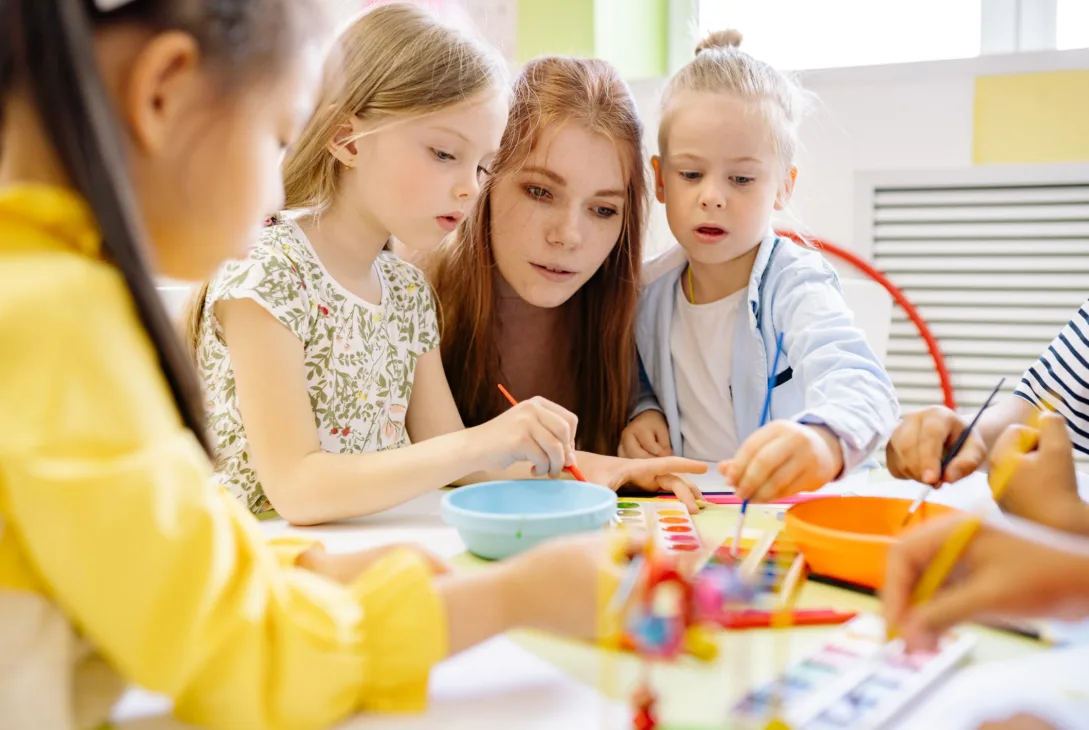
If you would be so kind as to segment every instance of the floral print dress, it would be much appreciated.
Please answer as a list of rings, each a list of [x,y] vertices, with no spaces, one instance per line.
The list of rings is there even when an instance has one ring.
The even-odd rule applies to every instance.
[[[303,342],[309,397],[322,450],[333,453],[359,453],[398,448],[409,444],[405,422],[418,357],[439,346],[439,334],[434,300],[422,272],[384,251],[374,265],[382,285],[380,306],[364,301],[338,284],[323,267],[302,230],[292,220],[265,227],[259,242],[244,260],[227,263],[217,274],[208,289],[197,348],[197,361],[206,394],[210,428],[217,448],[217,479],[257,513],[270,509],[250,456],[248,440],[238,407],[234,370],[213,306],[215,301],[245,298],[258,303]]]

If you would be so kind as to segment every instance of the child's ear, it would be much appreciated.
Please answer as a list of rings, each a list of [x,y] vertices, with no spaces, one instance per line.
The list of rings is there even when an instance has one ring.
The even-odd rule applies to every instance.
[[[358,150],[357,141],[365,132],[362,120],[354,115],[336,128],[332,139],[328,145],[328,149],[334,157],[347,167],[355,167],[357,163]]]
[[[177,140],[178,125],[184,123],[187,112],[199,97],[203,83],[200,68],[200,49],[191,35],[175,32],[166,32],[155,36],[129,65],[128,77],[121,82],[119,93],[120,106],[138,149],[154,154]]]
[[[654,176],[655,196],[659,203],[665,203],[664,186],[664,180],[662,170],[662,161],[660,155],[654,155],[651,160]]]
[[[775,210],[783,210],[790,201],[792,197],[796,181],[797,173],[797,168],[792,166],[787,172],[785,176],[781,187],[777,194],[774,206]]]

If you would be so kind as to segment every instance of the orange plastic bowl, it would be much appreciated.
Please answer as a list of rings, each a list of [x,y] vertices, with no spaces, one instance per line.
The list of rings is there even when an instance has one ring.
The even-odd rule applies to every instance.
[[[901,525],[911,504],[911,500],[875,497],[837,497],[804,502],[791,507],[785,514],[785,536],[796,543],[804,555],[809,572],[875,589],[883,587],[888,549],[903,530]],[[956,512],[954,508],[927,502],[921,506],[906,529],[925,521]]]

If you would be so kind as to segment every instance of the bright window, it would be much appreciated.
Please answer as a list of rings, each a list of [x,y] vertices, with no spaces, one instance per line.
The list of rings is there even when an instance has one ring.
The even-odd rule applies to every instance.
[[[782,69],[795,70],[885,64],[972,57],[980,54],[981,0],[700,0],[699,15],[701,36],[712,30],[735,28],[745,36],[741,47],[756,57]],[[1067,4],[1088,5],[1084,0],[1066,0]]]
[[[1058,0],[1057,7],[1057,24],[1056,47],[1060,50],[1082,48],[1089,48],[1089,0]]]

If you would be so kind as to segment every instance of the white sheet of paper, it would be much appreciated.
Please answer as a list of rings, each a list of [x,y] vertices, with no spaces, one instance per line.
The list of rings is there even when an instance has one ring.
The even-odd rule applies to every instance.
[[[686,474],[680,475],[692,482],[705,494],[734,494],[734,489],[726,485],[723,475],[719,472],[717,463],[707,462],[708,469],[706,473],[702,474]]]
[[[401,716],[381,715],[361,716],[338,726],[337,730],[479,730],[486,728],[597,730],[630,727],[631,714],[622,703],[607,699],[593,688],[585,685],[519,646],[509,638],[499,637],[444,662],[433,671],[430,690],[429,708],[426,714]]]
[[[630,727],[631,713],[622,703],[607,699],[594,689],[565,674],[551,664],[527,651],[507,637],[498,637],[444,662],[433,670],[429,692],[429,708],[425,714],[388,715],[360,715],[337,726],[335,730],[481,730],[493,728],[517,728],[521,730],[617,730]],[[116,709],[113,719],[119,730],[189,730],[188,726],[169,718],[170,702],[163,697],[132,689]]]
[[[428,493],[381,513],[313,527],[294,527],[282,520],[276,519],[260,523],[263,533],[270,538],[288,535],[302,536],[322,542],[327,550],[334,553],[356,551],[400,542],[420,544],[441,556],[448,558],[464,552],[465,548],[456,531],[446,526],[441,519],[441,503],[446,492],[437,491]]]
[[[827,485],[821,489],[819,493],[889,497],[916,500],[923,485],[917,482],[908,480],[895,480],[890,477],[875,482],[868,470],[860,470],[849,475],[841,480]],[[928,498],[928,502],[943,504],[967,511],[975,511],[981,508],[998,513],[998,509],[991,496],[986,474],[977,472],[952,485],[945,485],[939,489],[932,491]]]
[[[975,730],[985,721],[1005,719],[1022,712],[1036,715],[1063,730],[1080,730],[1089,728],[1089,646],[1072,649],[1047,651],[1013,660],[971,666],[961,671],[923,700],[912,714],[903,718],[892,730],[912,730],[916,728],[941,728],[945,730]]]

